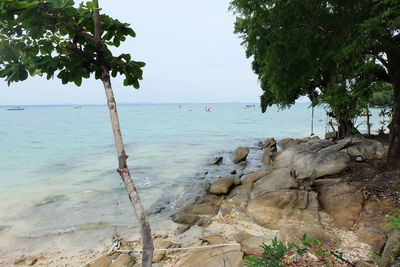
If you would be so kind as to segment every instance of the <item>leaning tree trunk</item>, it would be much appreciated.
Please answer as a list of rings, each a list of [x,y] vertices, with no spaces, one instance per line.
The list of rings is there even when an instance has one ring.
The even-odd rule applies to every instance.
[[[143,251],[142,258],[142,267],[151,267],[154,248],[149,221],[147,219],[145,211],[136,188],[131,177],[127,163],[127,157],[125,150],[121,132],[117,110],[116,104],[112,88],[109,71],[104,61],[104,57],[101,36],[101,18],[99,12],[98,0],[94,0],[93,16],[94,28],[94,34],[97,56],[97,62],[101,64],[102,81],[104,86],[111,120],[114,137],[115,145],[117,152],[119,165],[118,167],[118,171],[122,179],[128,194],[131,203],[134,209],[135,213],[140,225],[140,230],[142,238]]]
[[[142,267],[150,267],[152,264],[152,259],[154,248],[151,233],[150,225],[147,219],[145,211],[136,188],[131,178],[127,162],[127,156],[125,152],[119,121],[116,104],[111,84],[110,77],[108,70],[104,67],[102,75],[102,79],[107,99],[107,102],[110,114],[116,149],[117,150],[119,166],[118,167],[118,171],[125,185],[131,203],[134,208],[135,213],[139,221],[141,227],[141,231],[143,250]]]

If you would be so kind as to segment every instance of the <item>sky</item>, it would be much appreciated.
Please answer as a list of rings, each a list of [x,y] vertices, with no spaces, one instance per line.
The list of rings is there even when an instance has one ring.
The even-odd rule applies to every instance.
[[[118,50],[116,54],[125,53],[130,53],[134,60],[143,61],[147,64],[144,70],[144,77],[139,90],[122,86],[122,79],[116,78],[112,81],[117,101],[121,103],[198,103],[229,102],[234,101],[248,103],[258,102],[261,91],[256,75],[251,71],[251,61],[245,57],[245,51],[240,39],[233,32],[235,16],[228,10],[230,0],[204,0],[200,1],[186,0],[157,1],[153,0],[140,1],[134,0],[100,0],[101,11],[123,22],[130,23],[138,37],[128,39]],[[0,105],[32,105],[55,104],[106,104],[102,83],[93,79],[84,80],[80,88],[72,84],[64,85],[57,79],[49,81],[41,77],[33,77],[23,82],[15,83],[8,87],[6,82],[0,82],[1,95],[0,100]]]

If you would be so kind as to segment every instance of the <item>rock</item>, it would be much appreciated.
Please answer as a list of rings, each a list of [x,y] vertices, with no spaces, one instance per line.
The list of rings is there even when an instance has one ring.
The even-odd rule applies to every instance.
[[[107,267],[111,264],[112,260],[111,256],[105,255],[87,265],[84,267]]]
[[[186,255],[181,257],[181,258],[176,265],[176,267],[231,267],[243,267],[242,257],[243,259],[243,254],[240,250],[240,246],[225,246],[227,247],[207,248],[196,250],[189,251]]]
[[[249,153],[249,148],[247,147],[238,147],[233,153],[233,159],[232,161],[236,164],[238,164],[240,162],[245,161]]]
[[[223,159],[223,157],[219,156],[217,157],[215,157],[212,161],[211,159],[210,165],[217,165],[221,163],[222,163]]]
[[[14,261],[14,264],[17,265],[22,265],[31,266],[37,263],[38,259],[37,257],[29,256],[25,256],[23,255],[18,259]],[[92,266],[91,264],[90,266]]]
[[[392,265],[397,257],[400,256],[400,244],[399,242],[400,236],[398,232],[393,232],[389,237],[386,243],[382,253],[381,258],[379,261],[379,266],[381,267],[398,266],[396,265]]]
[[[323,140],[311,140],[306,143],[302,143],[286,149],[284,150],[275,157],[274,158],[274,168],[281,168],[290,166],[294,162],[303,156],[309,154],[315,153],[326,147],[327,147],[333,144],[331,141]]]
[[[210,191],[213,194],[227,194],[234,183],[234,178],[219,178],[211,184]]]
[[[269,173],[271,171],[263,170],[259,170],[261,171],[256,171],[246,175],[242,180],[242,184],[251,183],[252,183],[263,177]]]
[[[333,249],[337,248],[340,244],[340,240],[335,236],[324,229],[320,226],[316,225],[300,224],[288,224],[280,226],[280,233],[280,238],[283,243],[287,244],[291,242],[298,244],[300,243],[300,240],[305,233],[310,240],[316,240],[320,241],[322,246],[327,249]]]
[[[171,242],[172,241],[166,240],[157,240],[155,243],[155,248],[158,249],[162,249],[175,248],[180,247],[180,244]],[[165,250],[161,250],[159,251],[155,251],[153,257],[152,261],[153,263],[157,263],[164,259],[164,258],[167,253],[167,251]]]
[[[172,215],[172,219],[175,223],[191,225],[197,224],[195,223],[201,218],[198,216],[193,214],[181,212],[178,212]]]
[[[253,183],[246,183],[248,184],[243,184],[234,188],[230,193],[229,192],[228,198],[232,199],[237,205],[246,207],[248,202],[250,198],[250,194],[253,188]]]
[[[182,234],[188,230],[189,230],[191,226],[189,225],[182,225],[178,227],[175,231],[176,234],[178,235]]]
[[[268,148],[267,151],[266,149],[262,157],[261,162],[265,165],[270,165],[271,163],[271,152]]]
[[[241,250],[243,251],[245,256],[253,255],[257,256],[261,256],[263,254],[264,250],[262,247],[263,244],[269,245],[276,236],[274,235],[266,235],[264,236],[253,236],[246,239],[241,242]]]
[[[395,206],[391,199],[386,199],[382,201],[370,201],[366,203],[363,211],[357,222],[356,226],[354,228],[354,232],[362,242],[366,243],[372,246],[373,251],[377,253],[381,252],[383,248],[387,238],[387,234],[389,231],[387,223],[387,215],[393,211]]]
[[[338,137],[338,132],[336,131],[332,132],[327,132],[325,135],[325,139],[336,140]]]
[[[282,190],[280,191],[270,192],[259,195],[249,201],[247,208],[249,214],[256,222],[269,229],[279,229],[282,225],[297,222],[303,222],[311,224],[319,224],[319,218],[317,196],[316,192],[310,192],[303,190]]]
[[[292,177],[290,168],[284,168],[273,171],[257,181],[254,184],[253,190],[251,194],[251,199],[265,193],[271,192],[278,191],[282,189],[286,189],[297,188],[297,184],[296,180]]]
[[[241,184],[242,183],[240,178],[235,178],[234,181],[234,185],[237,186]]]
[[[209,218],[205,217],[201,217],[197,223],[197,226],[204,227],[206,227],[212,223],[212,220]]]
[[[11,226],[7,225],[0,225],[0,232],[5,231],[9,231],[7,230],[11,229]]]
[[[270,138],[266,139],[266,140],[262,142],[263,147],[266,148],[272,147],[276,145],[277,143],[275,139],[273,138]]]
[[[134,257],[132,257],[128,254],[121,254],[108,266],[111,267],[132,267],[135,263],[136,262]]]
[[[319,193],[318,198],[321,208],[327,212],[331,217],[334,221],[334,225],[339,228],[345,230],[350,230],[354,225],[356,221],[360,215],[362,211],[363,196],[362,193],[357,192],[357,186],[343,182],[337,183],[333,182],[332,184],[328,183],[316,189]]]
[[[245,169],[247,166],[247,161],[242,161],[238,163],[238,165],[241,169]]]
[[[279,144],[283,151],[284,150],[285,150],[292,147],[306,142],[306,140],[300,139],[299,139],[286,138],[279,141]]]
[[[199,239],[205,242],[208,242],[208,244],[213,245],[220,244],[224,244],[225,242],[225,240],[219,235],[209,235],[211,236],[206,236]]]
[[[368,160],[381,159],[385,157],[385,151],[384,147],[381,142],[375,140],[367,139],[351,139],[353,140],[346,138],[348,139],[341,140],[341,142],[348,142],[352,141],[352,145],[347,148],[342,151],[344,151],[349,154],[352,158],[354,158],[359,155],[362,156],[363,159]]]
[[[232,175],[233,175],[237,173],[237,171],[235,170],[233,170],[228,173]]]
[[[191,183],[185,186],[184,191],[184,192],[179,198],[177,201],[176,208],[179,208],[190,205],[194,203],[199,199],[201,199],[207,196],[210,187],[210,183],[208,181],[204,180],[196,180]]]
[[[215,215],[217,214],[219,210],[219,206],[213,205],[211,205],[207,203],[203,203],[201,204],[194,204],[191,206],[192,212],[193,214],[200,215]]]
[[[234,236],[235,241],[239,243],[239,244],[243,242],[243,241],[252,237],[254,237],[254,235],[248,234],[250,233],[243,231],[239,231],[241,232],[237,232]]]
[[[358,261],[355,263],[355,267],[376,267],[376,265],[374,264],[362,261],[358,260],[360,261]]]
[[[326,148],[319,151],[320,152],[306,154],[295,161],[291,166],[296,172],[297,179],[303,179],[313,177],[314,179],[319,177],[336,174],[341,172],[349,166],[350,162],[350,158],[347,153],[342,151],[338,151],[334,148],[330,150],[331,146]]]

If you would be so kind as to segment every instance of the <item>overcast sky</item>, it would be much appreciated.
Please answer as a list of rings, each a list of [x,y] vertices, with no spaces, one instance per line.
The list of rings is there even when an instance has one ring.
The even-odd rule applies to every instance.
[[[190,102],[228,102],[232,101],[249,102],[258,102],[261,92],[256,76],[251,70],[250,60],[246,59],[244,49],[240,44],[241,40],[233,33],[234,15],[228,11],[229,0],[207,0],[199,1],[183,0],[161,1],[148,0],[144,1],[130,0],[100,0],[104,12],[121,21],[130,23],[137,34],[137,38],[130,38],[118,51],[131,53],[134,59],[146,62],[147,66],[144,69],[144,79],[139,90],[122,87],[122,79],[113,79],[114,90],[118,102],[140,103],[144,102],[163,103]],[[0,83],[1,96],[0,105],[57,104],[106,104],[104,93],[101,82],[90,79],[84,81],[81,87],[77,87],[73,84],[63,85],[57,79],[48,81],[44,78],[36,77],[7,87],[5,82]]]

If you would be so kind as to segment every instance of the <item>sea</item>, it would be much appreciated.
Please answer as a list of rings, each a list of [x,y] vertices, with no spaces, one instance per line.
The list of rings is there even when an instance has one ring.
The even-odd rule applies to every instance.
[[[38,238],[103,227],[127,227],[137,222],[120,178],[116,171],[117,161],[109,115],[107,107],[102,105],[77,108],[70,106],[27,106],[23,111],[8,111],[6,107],[0,107],[0,239],[4,243],[5,237],[26,238]],[[230,160],[231,153],[237,146],[249,146],[253,151],[257,151],[256,143],[271,137],[278,140],[286,137],[297,138],[309,137],[312,133],[323,138],[329,128],[325,107],[316,107],[312,119],[312,110],[308,103],[299,103],[288,109],[282,110],[276,107],[269,108],[265,114],[261,112],[258,104],[238,103],[222,104],[143,104],[119,105],[118,110],[130,169],[146,210],[171,208],[190,185],[199,179],[212,179],[226,175],[235,167]],[[371,109],[373,133],[380,127],[379,109]],[[215,156],[224,156],[223,167],[210,167],[209,163]],[[262,166],[256,156],[249,156],[253,161],[243,173]],[[362,131],[366,131],[365,118],[359,118],[356,123]],[[313,131],[311,125],[313,119]]]

